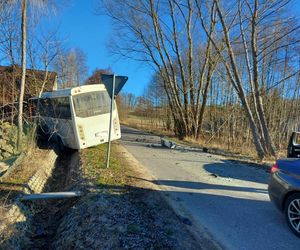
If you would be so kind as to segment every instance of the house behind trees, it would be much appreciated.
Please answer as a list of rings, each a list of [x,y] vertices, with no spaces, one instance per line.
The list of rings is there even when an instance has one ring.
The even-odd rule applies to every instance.
[[[21,78],[21,68],[18,66],[0,66],[0,114],[1,120],[9,118],[13,118],[17,113],[17,105],[20,88]],[[30,97],[37,96],[42,92],[47,91],[52,91],[57,89],[57,73],[55,72],[27,69],[26,74],[25,96],[24,101],[26,102]]]

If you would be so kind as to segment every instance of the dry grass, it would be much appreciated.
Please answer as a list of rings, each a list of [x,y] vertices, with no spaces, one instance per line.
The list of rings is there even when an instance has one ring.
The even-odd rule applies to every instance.
[[[9,216],[8,212],[10,208],[6,203],[2,202],[0,202],[0,228],[2,233],[0,237],[0,246],[4,244],[4,242],[14,234],[15,229],[9,222]],[[5,227],[5,230],[2,230],[3,227]]]
[[[212,152],[224,151],[225,154],[231,154],[235,157],[240,158],[249,158],[254,160],[252,161],[259,161],[257,155],[254,145],[240,142],[228,143],[228,139],[213,137],[212,139],[210,134],[202,134],[201,138],[197,140],[192,137],[187,137],[182,140],[180,140],[176,137],[172,131],[168,131],[164,130],[162,126],[156,127],[150,124],[153,123],[153,119],[150,118],[131,115],[129,115],[120,122],[125,125],[135,128],[165,136],[179,144],[196,147],[204,147],[212,149]],[[278,157],[286,157],[286,150],[278,150]],[[275,157],[265,158],[264,162],[271,163],[275,161]],[[162,124],[162,122],[159,123]]]
[[[160,133],[159,132],[166,134],[172,134],[174,133],[170,131],[166,131],[163,125],[163,123],[162,121],[157,119],[156,121],[152,118],[136,116],[137,115],[129,115],[125,118],[124,118],[121,120],[122,124],[127,125],[134,128],[141,129],[148,131]]]
[[[21,249],[23,244],[28,241],[25,236],[25,232],[23,222],[27,220],[24,214],[17,205],[13,204],[9,204],[7,200],[2,199],[0,202],[0,232],[1,230],[0,239],[0,249]],[[12,216],[12,211],[14,213]]]

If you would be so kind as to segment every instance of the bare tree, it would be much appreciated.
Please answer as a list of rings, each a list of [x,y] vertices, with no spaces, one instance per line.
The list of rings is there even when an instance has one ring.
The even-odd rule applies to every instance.
[[[49,6],[49,1],[31,1],[23,0],[19,2],[17,1],[9,1],[1,0],[1,7],[8,8],[13,8],[17,10],[20,10],[21,14],[21,21],[20,19],[21,26],[21,59],[22,71],[20,89],[19,93],[18,108],[18,133],[17,146],[20,151],[22,145],[23,125],[23,105],[24,95],[26,76],[26,66],[27,46],[26,48],[27,42],[27,34],[28,20],[27,11],[29,6],[31,18],[32,16],[32,21],[37,20],[35,15],[37,12],[37,10],[45,10],[45,6]],[[12,60],[14,54],[10,50],[9,54]],[[15,12],[11,11],[8,13],[12,15]],[[9,47],[12,48],[12,46]]]
[[[79,48],[76,48],[68,50],[66,52],[61,49],[59,52],[58,56],[56,58],[53,63],[53,67],[56,72],[58,72],[59,77],[59,81],[61,85],[61,87],[64,87],[79,86],[84,83],[87,73],[86,56],[84,52]]]
[[[262,92],[265,86],[262,80],[262,63],[266,60],[267,56],[271,54],[275,44],[278,51],[283,44],[277,41],[282,41],[285,36],[295,32],[300,28],[297,25],[287,26],[287,22],[280,14],[290,1],[265,1],[260,4],[257,0],[251,1],[233,1],[220,3],[218,0],[209,1],[209,7],[197,1],[198,10],[204,30],[211,41],[215,49],[222,58],[223,65],[232,84],[243,106],[250,125],[256,150],[258,155],[261,159],[268,155],[275,156],[275,149],[267,125],[262,97]],[[274,24],[274,19],[281,23],[284,27],[284,36],[276,31],[272,32],[272,37],[266,39],[266,35],[263,31]],[[221,27],[221,34],[214,32],[214,34],[209,33],[208,25],[205,23],[210,23],[210,19],[216,14]],[[218,43],[217,39],[221,36],[224,41],[226,50],[222,53],[222,48]],[[243,60],[246,66],[246,70],[238,64]],[[204,14],[210,13],[210,17],[205,22]],[[248,98],[248,87],[250,90],[251,99]],[[292,42],[284,46],[288,47]],[[206,11],[202,10],[206,7]]]
[[[18,116],[18,129],[17,146],[18,150],[21,150],[22,143],[23,127],[23,103],[25,86],[26,72],[26,55],[27,29],[27,0],[23,0],[22,3],[22,25],[21,23],[22,31],[22,75],[20,89],[19,99]]]
[[[118,32],[115,37],[122,37],[122,43],[119,38],[118,40],[110,43],[113,47],[113,52],[124,56],[148,63],[153,66],[160,75],[162,79],[164,89],[167,96],[174,123],[174,132],[180,138],[187,136],[199,137],[201,130],[201,125],[205,108],[206,97],[212,77],[218,62],[218,56],[214,56],[210,41],[207,37],[201,36],[199,21],[195,12],[195,6],[194,1],[188,0],[183,2],[174,0],[162,1],[136,1],[135,4],[127,0],[120,0],[115,3],[108,1],[104,1],[104,7],[107,13],[115,22]],[[214,29],[216,24],[212,23],[211,28],[211,33]],[[202,59],[199,65],[200,60],[195,60],[201,55]]]
[[[44,90],[46,84],[50,78],[49,70],[52,64],[55,60],[59,54],[60,49],[62,45],[61,39],[57,38],[57,34],[58,28],[53,30],[49,30],[45,33],[40,32],[38,36],[32,32],[30,33],[31,39],[28,43],[28,53],[29,62],[28,64],[31,69],[39,69],[43,70],[44,74],[41,80],[39,76],[35,76],[36,71],[32,71],[32,75],[34,78],[34,82],[36,82],[36,92],[40,94],[37,94],[40,96]],[[57,88],[57,86],[53,86],[53,88]],[[42,79],[42,84],[39,83]]]
[[[18,92],[15,86],[17,76],[15,68],[19,61],[19,47],[21,43],[20,39],[21,39],[20,29],[18,29],[20,21],[20,11],[16,9],[14,5],[4,1],[1,1],[0,24],[0,60],[2,63],[11,65],[11,69],[13,73],[11,81],[4,81],[2,84],[2,101],[3,113],[5,108],[9,109],[11,119],[10,120],[12,125],[14,122],[15,114],[17,114],[17,111],[15,107],[17,102],[17,94]]]

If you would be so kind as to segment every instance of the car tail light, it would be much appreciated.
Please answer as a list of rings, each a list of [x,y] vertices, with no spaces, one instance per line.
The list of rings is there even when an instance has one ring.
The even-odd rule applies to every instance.
[[[278,171],[278,165],[276,162],[271,168],[271,173],[273,173],[277,171]]]

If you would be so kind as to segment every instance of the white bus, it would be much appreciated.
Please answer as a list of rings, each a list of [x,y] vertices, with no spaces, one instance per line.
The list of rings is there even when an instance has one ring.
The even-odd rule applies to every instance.
[[[65,147],[73,149],[81,149],[108,142],[109,132],[110,111],[111,99],[107,92],[106,87],[102,84],[94,84],[92,85],[83,85],[83,86],[57,90],[52,92],[46,92],[42,94],[40,98],[32,98],[31,101],[36,107],[37,112],[35,116],[38,120],[39,129],[50,138],[53,137],[58,143],[60,148]],[[111,141],[121,138],[121,133],[118,113],[115,101],[113,103]]]

